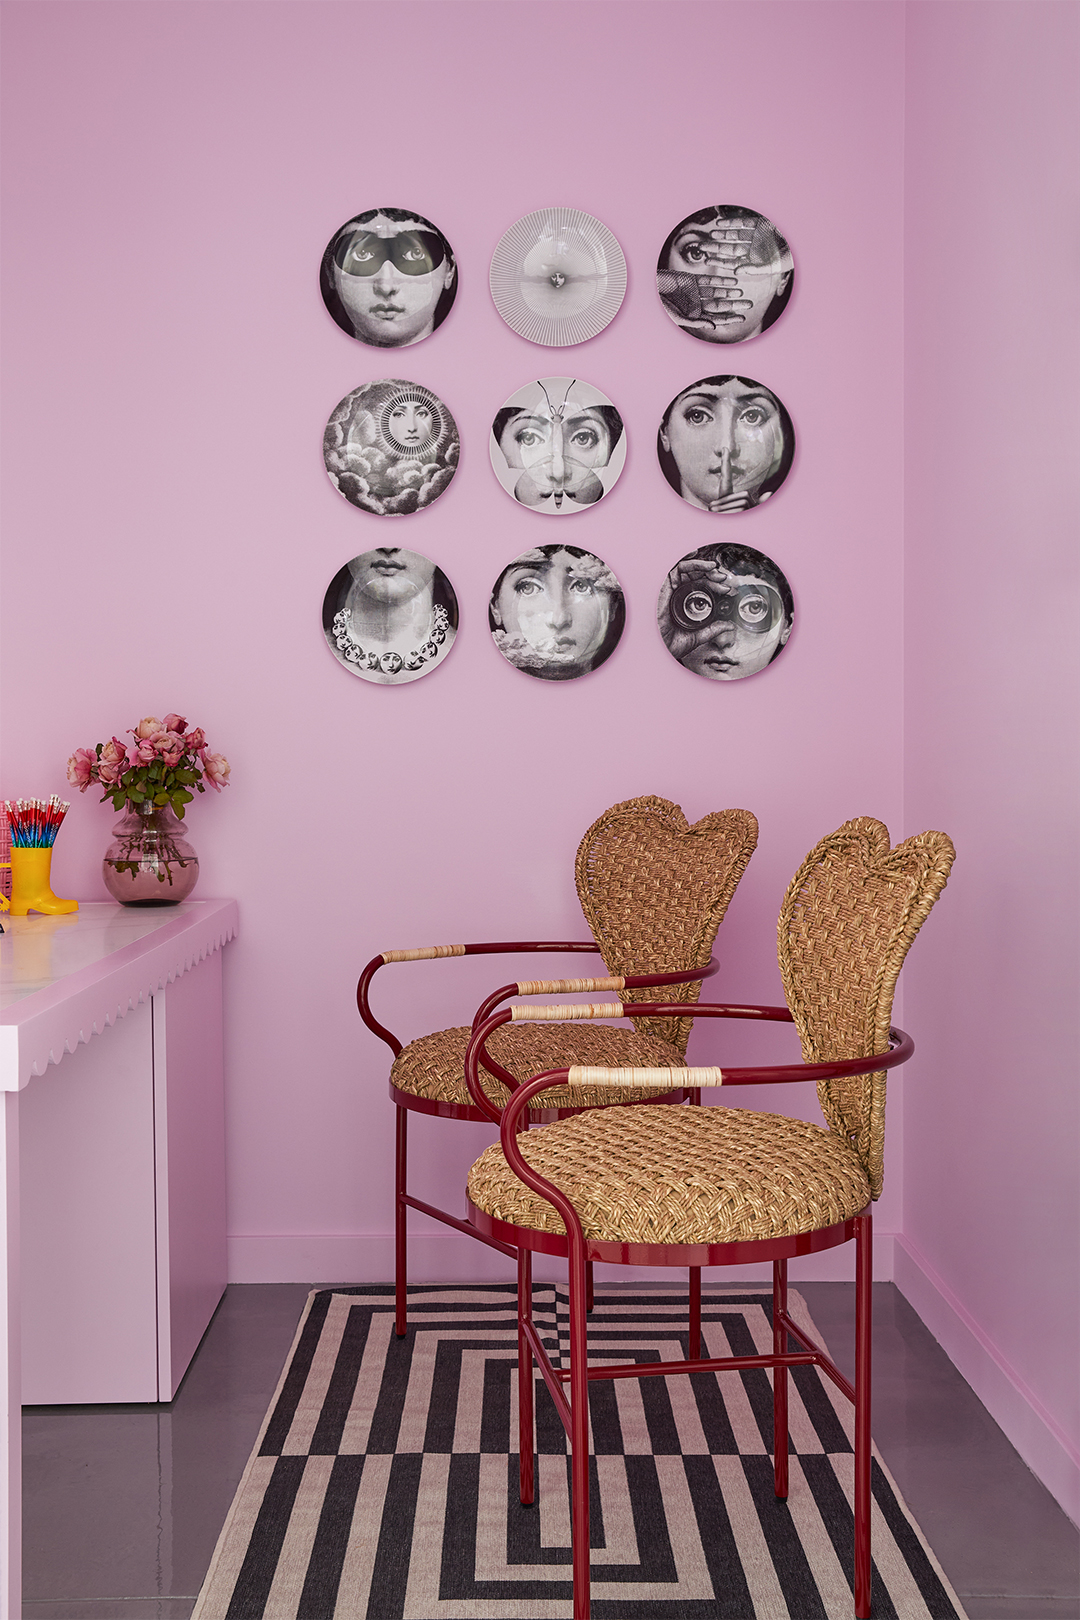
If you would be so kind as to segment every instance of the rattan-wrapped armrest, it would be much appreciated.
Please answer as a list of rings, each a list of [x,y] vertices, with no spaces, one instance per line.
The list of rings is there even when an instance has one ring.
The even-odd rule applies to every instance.
[[[603,991],[619,991],[625,988],[626,981],[624,977],[616,976],[594,978],[544,980],[538,981],[520,981],[516,987],[516,994],[523,996],[550,994],[583,993]]]
[[[575,1065],[568,1069],[567,1086],[599,1086],[655,1088],[658,1084],[669,1087],[717,1087],[723,1083],[722,1070],[714,1066],[673,1068],[659,1067],[607,1067]]]
[[[383,964],[399,962],[425,960],[464,956],[466,952],[465,944],[453,944],[409,949],[384,951],[381,955]]]
[[[545,1006],[515,1005],[509,1009],[512,1022],[531,1021],[575,1021],[604,1018],[624,1018],[627,1014],[627,1009],[621,1002],[611,1003],[588,1003],[558,1004]]]

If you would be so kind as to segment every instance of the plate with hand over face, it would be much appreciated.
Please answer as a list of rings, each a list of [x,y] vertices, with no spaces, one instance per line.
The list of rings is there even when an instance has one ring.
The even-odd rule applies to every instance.
[[[501,317],[517,334],[544,346],[574,346],[599,334],[617,314],[625,294],[627,282],[626,261],[618,241],[603,223],[583,211],[567,208],[548,208],[523,216],[506,232],[495,249],[490,270],[491,295]]]
[[[743,343],[768,329],[782,314],[790,298],[795,277],[791,247],[771,222],[756,211],[734,205],[713,205],[682,220],[665,240],[657,262],[657,288],[665,311],[680,329],[703,341],[719,344]]]

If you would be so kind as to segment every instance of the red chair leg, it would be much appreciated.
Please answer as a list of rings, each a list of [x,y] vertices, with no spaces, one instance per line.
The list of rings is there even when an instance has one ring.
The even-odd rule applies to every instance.
[[[569,1261],[570,1306],[569,1329],[570,1346],[571,1442],[572,1455],[571,1484],[572,1555],[573,1559],[573,1620],[590,1620],[589,1437],[586,1300],[586,1263],[580,1246],[572,1243]]]
[[[688,1360],[697,1360],[701,1358],[701,1267],[689,1267],[688,1275],[689,1313]]]
[[[856,1219],[856,1304],[855,1453],[854,1515],[855,1521],[854,1592],[856,1620],[868,1620],[871,1610],[871,1574],[872,1570],[870,1536],[871,1490],[871,1339],[872,1317],[872,1217],[868,1214]]]
[[[399,1106],[396,1111],[395,1233],[395,1324],[397,1337],[403,1337],[407,1331],[407,1230],[406,1226],[407,1208],[405,1204],[407,1157],[407,1111]]]
[[[523,1330],[523,1324],[532,1320],[532,1251],[522,1248],[518,1252],[518,1377],[520,1500],[523,1505],[530,1505],[534,1500],[534,1461],[535,1439],[534,1416],[534,1378],[532,1350]]]
[[[774,1436],[774,1487],[777,1498],[787,1499],[789,1487],[788,1431],[788,1368],[778,1366],[773,1369]],[[782,1355],[787,1349],[787,1333],[780,1325],[780,1315],[787,1310],[787,1260],[783,1259],[773,1262],[773,1355]]]

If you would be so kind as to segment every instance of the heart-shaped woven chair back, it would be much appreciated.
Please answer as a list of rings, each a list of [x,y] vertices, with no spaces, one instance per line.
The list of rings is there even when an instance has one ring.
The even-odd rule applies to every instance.
[[[577,850],[575,879],[582,908],[610,975],[674,971],[707,965],[726,908],[757,843],[757,821],[750,812],[733,808],[709,814],[690,827],[680,807],[662,798],[644,795],[612,806],[588,829]],[[633,1018],[637,1031],[667,1039],[684,1055],[693,1019],[672,1019]],[[692,1003],[700,996],[700,983],[669,988],[620,992],[622,1001],[647,1000]]]
[[[870,817],[854,818],[821,841],[807,857],[789,886],[778,920],[778,956],[785,992],[808,1062],[866,1056],[887,1049],[896,979],[911,943],[944,886],[956,852],[950,839],[942,832],[924,831],[891,849],[888,828]],[[880,1196],[883,1174],[886,1073],[819,1082],[819,1101],[830,1129],[854,1145],[868,1173],[873,1198]]]

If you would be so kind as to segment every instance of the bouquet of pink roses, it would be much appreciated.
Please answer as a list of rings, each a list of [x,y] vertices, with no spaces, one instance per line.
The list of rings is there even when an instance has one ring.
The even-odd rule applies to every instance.
[[[146,716],[130,733],[135,742],[126,744],[113,736],[109,742],[97,744],[94,750],[78,748],[68,761],[67,778],[83,792],[92,784],[103,787],[102,803],[111,798],[117,811],[128,801],[133,805],[171,806],[179,818],[184,818],[184,806],[194,798],[190,789],[204,793],[203,779],[216,791],[227,785],[231,769],[225,756],[209,751],[202,728],[189,729],[185,718],[172,712],[162,720]]]

